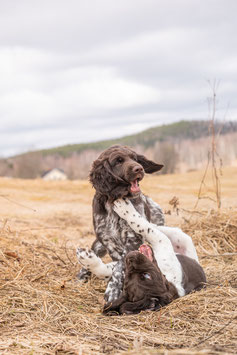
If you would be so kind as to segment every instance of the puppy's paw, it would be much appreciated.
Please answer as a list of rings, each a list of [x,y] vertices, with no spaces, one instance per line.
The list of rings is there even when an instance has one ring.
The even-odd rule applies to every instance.
[[[96,266],[96,264],[99,264],[100,260],[92,250],[87,248],[86,249],[82,248],[77,248],[76,252],[79,263],[82,265],[90,271],[92,270],[90,269]]]

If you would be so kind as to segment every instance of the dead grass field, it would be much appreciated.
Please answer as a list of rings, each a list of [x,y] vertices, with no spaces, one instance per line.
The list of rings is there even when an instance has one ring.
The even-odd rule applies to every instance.
[[[201,263],[206,271],[208,282],[206,289],[179,299],[157,312],[144,312],[135,316],[105,317],[101,314],[105,284],[101,281],[94,278],[87,284],[81,284],[75,281],[76,275],[80,268],[75,258],[75,249],[77,245],[90,246],[93,238],[91,211],[92,189],[86,181],[45,182],[38,180],[28,180],[0,179],[0,354],[160,354],[233,354],[237,351],[237,167],[223,169],[222,186],[222,208],[219,214],[211,200],[201,200],[197,210],[193,211],[201,178],[203,172],[191,172],[186,174],[146,177],[142,183],[143,191],[159,203],[166,212],[171,211],[166,217],[167,224],[181,227],[192,236],[198,251]],[[178,216],[169,203],[173,196],[178,196],[180,203],[180,210]],[[211,195],[210,188],[206,187],[207,193]]]

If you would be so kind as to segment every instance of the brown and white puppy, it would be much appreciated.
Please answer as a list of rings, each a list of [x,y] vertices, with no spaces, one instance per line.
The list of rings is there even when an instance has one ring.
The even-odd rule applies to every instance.
[[[177,228],[162,226],[158,226],[149,222],[137,212],[131,202],[127,198],[114,201],[113,209],[122,218],[126,220],[128,224],[136,233],[140,233],[152,248],[147,245],[141,245],[138,251],[132,251],[127,254],[125,260],[125,277],[122,295],[117,299],[107,303],[104,308],[104,314],[110,314],[115,312],[121,314],[125,313],[129,314],[133,313],[137,313],[143,310],[155,310],[169,303],[176,298],[183,296],[193,291],[202,288],[206,281],[205,274],[198,261],[197,253],[191,238],[181,230]],[[115,262],[104,264],[100,258],[98,258],[92,250],[81,249],[79,261],[98,277],[103,278],[110,277],[116,264]]]
[[[124,218],[134,231],[141,234],[152,247],[153,253],[150,252],[148,247],[142,246],[140,249],[141,253],[134,251],[128,254],[126,258],[126,272],[123,293],[120,299],[105,306],[104,313],[110,312],[115,310],[120,313],[136,313],[143,309],[156,309],[170,302],[174,299],[185,295],[194,290],[198,290],[203,286],[206,281],[205,273],[199,263],[195,248],[190,237],[181,231],[173,228],[157,226],[149,222],[138,213],[128,199],[119,199],[114,202],[114,210],[118,213],[121,218]]]
[[[156,310],[163,306],[167,305],[175,299],[179,297],[178,291],[173,283],[169,282],[163,274],[158,266],[150,247],[147,245],[142,245],[139,249],[139,251],[133,251],[127,254],[126,259],[126,265],[124,286],[122,296],[117,300],[111,303],[107,303],[104,307],[103,313],[108,315],[121,314],[133,314],[138,313],[143,310]],[[184,255],[176,255],[182,267],[183,273],[183,287],[186,295],[192,291],[201,289],[206,281],[205,275],[203,269],[197,261]]]
[[[116,145],[105,150],[93,163],[89,178],[91,183],[95,189],[95,193],[93,201],[93,222],[96,238],[91,248],[95,255],[101,257],[108,253],[113,261],[118,261],[113,265],[112,274],[107,275],[108,284],[105,296],[105,301],[114,301],[121,295],[123,286],[124,276],[124,259],[127,253],[134,250],[137,250],[144,240],[140,233],[135,232],[113,209],[113,201],[120,198],[124,197],[128,198],[139,213],[148,220],[157,225],[164,225],[164,216],[160,206],[147,196],[143,194],[139,186],[139,181],[143,179],[145,173],[151,174],[160,170],[163,165],[156,163],[137,153],[128,147],[124,146]],[[86,256],[83,249],[78,248],[77,253],[79,261],[84,267],[80,271],[78,278],[81,280],[87,280],[90,274],[91,270],[87,268]]]

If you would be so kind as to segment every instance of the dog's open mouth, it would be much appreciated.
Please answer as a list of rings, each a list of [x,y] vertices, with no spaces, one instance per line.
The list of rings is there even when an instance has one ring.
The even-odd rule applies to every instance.
[[[150,246],[146,244],[142,244],[139,248],[140,249],[138,249],[140,253],[147,257],[152,263],[153,261],[153,254]]]
[[[141,179],[142,178],[138,178],[136,179],[129,184],[131,184],[130,189],[131,193],[136,193],[140,192],[139,182]]]

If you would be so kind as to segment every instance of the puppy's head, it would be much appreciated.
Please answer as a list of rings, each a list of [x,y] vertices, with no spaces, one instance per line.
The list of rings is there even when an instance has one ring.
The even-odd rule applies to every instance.
[[[125,272],[125,277],[123,295],[120,299],[111,304],[107,304],[104,309],[104,314],[108,314],[116,312],[119,314],[133,314],[138,313],[143,310],[156,310],[165,305],[171,302],[172,297],[169,291],[169,285],[166,279],[161,272],[157,265],[156,261],[154,260],[153,253],[150,247],[146,245],[142,245],[139,251],[133,251],[128,253],[125,260],[126,265]]]
[[[139,180],[140,182],[143,178],[145,173],[151,173],[159,171],[163,166],[145,158],[144,156],[136,153],[128,147],[124,146],[115,145],[106,150],[94,161],[90,172],[89,179],[96,191],[103,195],[105,195],[112,201],[118,198],[125,197],[133,197],[140,194]]]
[[[127,295],[129,301],[134,302],[143,299],[152,298],[156,298],[161,301],[162,305],[165,303],[167,288],[166,280],[164,276],[161,272],[157,265],[156,261],[154,260],[153,253],[151,249],[148,245],[142,245],[138,251],[133,251],[127,254],[126,259],[126,266],[124,288]]]

